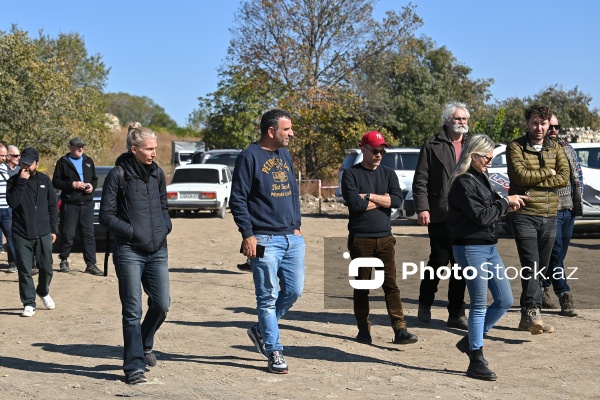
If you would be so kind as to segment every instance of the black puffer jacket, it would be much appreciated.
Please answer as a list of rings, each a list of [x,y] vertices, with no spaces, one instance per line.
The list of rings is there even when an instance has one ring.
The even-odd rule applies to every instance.
[[[455,179],[449,192],[447,223],[450,233],[451,244],[462,245],[481,245],[497,243],[496,224],[500,219],[508,213],[509,203],[507,199],[502,197],[494,191],[486,175],[470,168],[469,171]]]
[[[164,172],[154,162],[146,172],[146,167],[136,161],[132,153],[123,153],[116,161],[116,167],[111,170],[104,181],[100,212],[100,224],[113,234],[117,243],[125,243],[141,251],[154,252],[166,245],[166,238],[173,227],[168,213]],[[119,165],[124,171],[124,194],[120,187]]]
[[[447,206],[449,189],[449,180],[455,169],[456,165],[456,158],[454,148],[446,132],[447,129],[445,125],[440,132],[435,136],[426,140],[421,149],[414,176],[412,188],[415,205],[417,212],[424,211],[429,211],[430,215],[430,219],[432,223],[437,223],[446,221],[447,217]],[[468,133],[463,136],[463,149],[467,148],[470,138],[470,134]]]

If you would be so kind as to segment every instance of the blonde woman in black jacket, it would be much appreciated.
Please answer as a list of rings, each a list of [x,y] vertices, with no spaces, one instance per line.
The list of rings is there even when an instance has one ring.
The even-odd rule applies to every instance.
[[[514,195],[503,198],[494,191],[487,177],[487,168],[492,159],[494,143],[487,135],[473,135],[467,149],[463,151],[458,165],[451,179],[448,208],[448,228],[455,258],[462,269],[471,301],[468,323],[468,334],[455,345],[470,357],[470,362],[466,376],[486,380],[496,380],[496,374],[488,368],[488,364],[483,355],[483,337],[507,311],[513,305],[513,297],[509,281],[506,276],[502,260],[497,250],[496,224],[502,217],[524,205],[525,196]],[[487,292],[489,288],[494,302],[487,308]]]

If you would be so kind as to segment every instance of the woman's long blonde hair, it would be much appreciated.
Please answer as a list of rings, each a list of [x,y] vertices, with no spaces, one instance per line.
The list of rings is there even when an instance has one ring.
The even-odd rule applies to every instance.
[[[450,187],[456,178],[466,173],[470,167],[472,158],[471,155],[476,154],[483,157],[493,150],[495,145],[491,138],[484,134],[479,134],[471,136],[467,148],[463,150],[457,166],[450,180]]]

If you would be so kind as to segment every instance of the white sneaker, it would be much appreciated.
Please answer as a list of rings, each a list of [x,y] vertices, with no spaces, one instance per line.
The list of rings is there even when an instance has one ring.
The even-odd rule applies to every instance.
[[[34,315],[35,313],[35,308],[34,308],[31,306],[25,306],[25,307],[22,313],[21,312],[21,317],[30,317]]]
[[[48,293],[48,295],[46,296],[41,298],[44,305],[47,309],[54,309],[55,307],[55,303]]]

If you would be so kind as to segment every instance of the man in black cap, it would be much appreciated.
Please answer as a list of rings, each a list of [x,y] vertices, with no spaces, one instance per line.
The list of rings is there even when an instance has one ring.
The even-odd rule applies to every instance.
[[[61,190],[60,217],[59,227],[60,239],[59,254],[61,272],[70,272],[68,260],[78,226],[80,231],[83,245],[83,257],[86,264],[86,273],[100,276],[104,273],[96,267],[96,247],[94,233],[94,203],[92,194],[98,182],[93,160],[83,152],[85,144],[82,138],[77,137],[70,139],[69,146],[70,152],[60,158],[56,163],[52,183],[55,188]]]
[[[36,293],[40,296],[44,305],[48,309],[55,309],[55,304],[49,293],[49,287],[53,276],[52,263],[52,244],[56,239],[57,211],[55,194],[52,188],[50,177],[37,171],[39,163],[39,152],[32,148],[25,148],[21,154],[19,172],[10,178],[7,184],[7,201],[13,212],[12,236],[18,272],[20,297],[24,307],[21,317],[30,317],[34,315],[36,306],[35,297]],[[39,270],[38,284],[36,289],[31,273],[34,262],[34,256]]]

